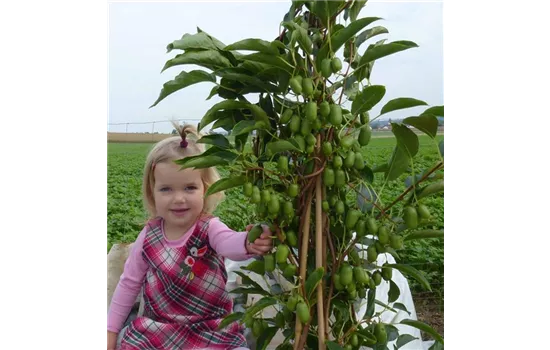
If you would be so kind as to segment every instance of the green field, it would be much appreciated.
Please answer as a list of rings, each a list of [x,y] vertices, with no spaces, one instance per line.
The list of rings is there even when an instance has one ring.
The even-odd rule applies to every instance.
[[[146,215],[141,198],[141,183],[145,158],[152,144],[120,143],[108,143],[108,222],[107,245],[108,251],[112,244],[122,242],[132,242],[143,227]],[[443,290],[443,239],[432,239],[431,240],[407,242],[406,248],[401,255],[403,261],[427,271],[427,276],[435,290]],[[254,208],[242,194],[240,187],[226,192],[226,199],[218,207],[215,214],[230,227],[236,230],[243,230],[248,223],[254,222],[255,218],[253,214]],[[372,138],[368,147],[363,152],[368,165],[373,167],[388,159],[395,145],[395,138]],[[423,169],[439,160],[437,145],[444,135],[438,135],[435,142],[425,135],[419,136],[420,144],[420,151],[414,159],[416,170]],[[425,199],[424,203],[430,207],[435,221],[434,228],[443,230],[443,194]],[[409,175],[405,174],[395,181],[387,184],[381,194],[381,198],[384,203],[388,204],[406,188],[403,180]],[[222,176],[227,175],[227,169],[219,169]],[[414,289],[419,287],[412,280],[410,285]],[[376,173],[377,179],[383,175]]]

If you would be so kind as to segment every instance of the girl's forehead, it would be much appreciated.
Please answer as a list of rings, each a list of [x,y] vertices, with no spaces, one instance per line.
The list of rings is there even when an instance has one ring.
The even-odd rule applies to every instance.
[[[155,165],[154,171],[154,176],[157,180],[162,178],[179,179],[188,181],[195,180],[200,180],[202,177],[202,171],[192,168],[180,169],[181,166],[172,162],[162,162]]]

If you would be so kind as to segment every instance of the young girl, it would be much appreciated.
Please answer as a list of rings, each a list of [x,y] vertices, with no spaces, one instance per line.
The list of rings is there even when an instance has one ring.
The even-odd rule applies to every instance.
[[[160,141],[148,155],[144,169],[143,190],[144,200],[151,218],[136,239],[111,302],[108,314],[108,350],[121,349],[151,350],[174,349],[246,349],[246,341],[243,333],[244,328],[236,322],[221,330],[217,329],[222,319],[232,312],[233,303],[226,289],[227,275],[223,258],[240,261],[269,252],[272,247],[271,233],[267,227],[259,238],[252,243],[248,243],[247,232],[235,232],[211,214],[224,194],[218,193],[204,198],[205,191],[220,178],[215,168],[181,170],[174,160],[203,153],[203,145],[195,142],[200,136],[194,127],[188,125],[184,127],[174,124],[180,135]],[[121,330],[142,287],[145,312]]]

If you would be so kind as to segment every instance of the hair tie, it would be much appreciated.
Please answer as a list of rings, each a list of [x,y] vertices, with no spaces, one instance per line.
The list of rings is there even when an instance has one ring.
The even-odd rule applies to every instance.
[[[186,140],[186,134],[183,130],[181,136],[182,137],[182,141],[180,143],[180,147],[182,148],[186,148],[188,146],[188,142]]]

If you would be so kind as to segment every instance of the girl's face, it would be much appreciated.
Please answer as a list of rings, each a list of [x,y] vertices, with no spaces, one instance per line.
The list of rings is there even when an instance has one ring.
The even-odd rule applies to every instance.
[[[200,171],[188,168],[181,170],[179,165],[170,161],[156,164],[154,171],[155,184],[153,189],[153,193],[157,215],[163,218],[165,222],[165,228],[168,230],[179,230],[182,234],[192,227],[203,210],[205,190]]]

